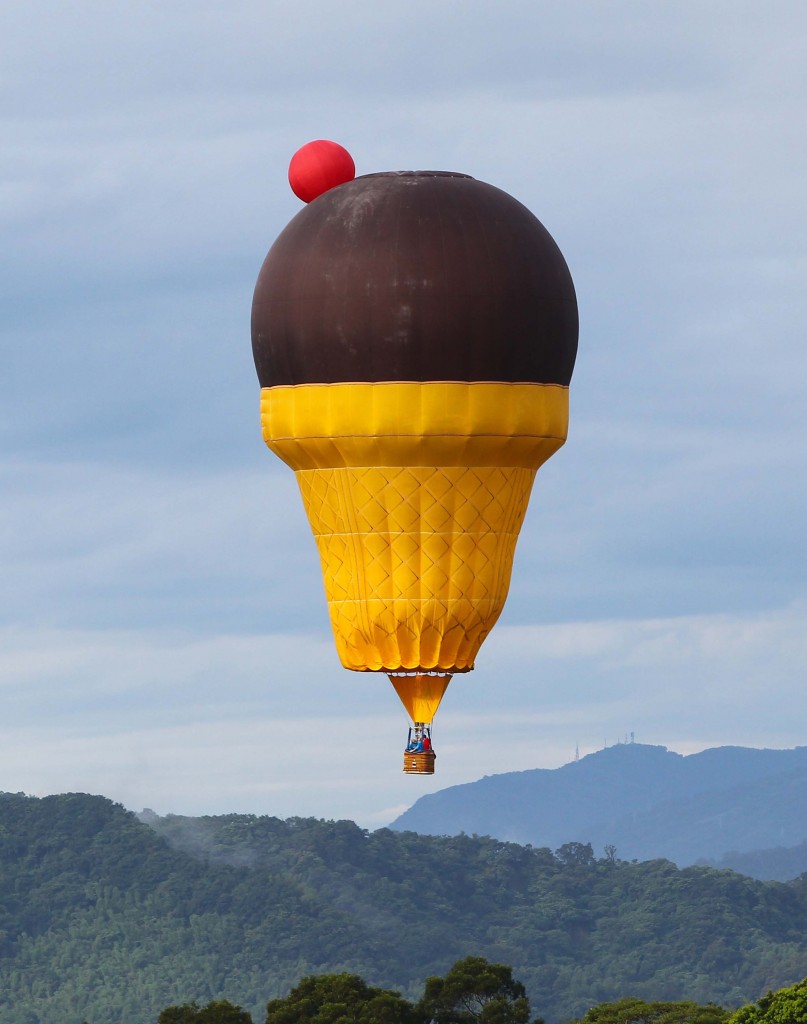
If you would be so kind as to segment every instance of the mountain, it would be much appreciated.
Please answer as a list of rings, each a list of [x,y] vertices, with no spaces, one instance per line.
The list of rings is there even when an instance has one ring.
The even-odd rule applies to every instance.
[[[303,975],[340,971],[359,973],[370,983],[418,998],[427,975],[445,974],[455,961],[472,954],[509,964],[527,987],[534,1011],[554,1023],[580,1014],[593,1004],[629,994],[648,999],[689,999],[739,1005],[803,977],[807,951],[807,878],[788,884],[758,882],[730,872],[698,867],[680,870],[664,859],[631,865],[610,857],[596,859],[586,844],[564,843],[556,853],[486,838],[422,836],[383,829],[371,834],[352,823],[235,815],[199,818],[147,815],[150,825],[102,797],[74,794],[37,799],[18,794],[0,794],[0,1024],[154,1024],[159,1010],[170,1004],[224,998],[248,1008],[259,1023],[267,999],[284,994]]]
[[[424,796],[391,824],[389,828],[434,835],[477,834],[525,844],[554,848],[571,840],[590,843],[599,851],[612,844],[621,860],[665,858],[683,867],[705,859],[719,861],[727,852],[744,853],[772,846],[793,847],[807,840],[807,746],[785,751],[722,746],[684,757],[663,747],[630,743],[615,745],[554,770],[540,769],[496,775]]]
[[[720,858],[703,858],[698,860],[698,865],[731,870],[757,879],[785,881],[796,878],[807,871],[807,841],[792,847],[778,847],[741,852],[737,851],[729,851]]]

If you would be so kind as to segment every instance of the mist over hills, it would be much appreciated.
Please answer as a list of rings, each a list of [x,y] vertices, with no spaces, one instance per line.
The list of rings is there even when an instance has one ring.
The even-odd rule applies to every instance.
[[[698,861],[698,865],[731,870],[759,880],[776,880],[783,881],[794,879],[807,872],[807,841],[792,847],[775,847],[744,852],[730,851],[720,858],[704,858]]]
[[[554,848],[568,841],[590,842],[597,852],[612,844],[622,860],[645,860],[664,857],[682,867],[703,861],[730,867],[742,864],[758,877],[791,878],[807,869],[807,847],[786,857],[783,849],[766,860],[761,854],[738,861],[738,856],[773,848],[796,848],[807,842],[807,746],[785,751],[722,746],[684,757],[661,746],[631,743],[615,745],[553,770],[541,769],[490,776],[424,796],[390,825],[393,830],[410,830],[429,835],[489,835],[501,840]]]
[[[150,825],[105,798],[77,794],[40,798],[0,793],[0,1024],[153,1024],[160,1009],[170,1004],[224,998],[243,1006],[262,1021],[266,999],[284,994],[303,975],[339,971],[359,973],[370,983],[419,997],[426,976],[445,973],[455,961],[470,954],[509,964],[527,987],[534,1010],[552,1024],[580,1014],[596,1002],[632,995],[650,999],[690,999],[736,1006],[802,978],[807,960],[807,878],[786,884],[758,882],[730,872],[697,867],[680,870],[665,859],[636,864],[595,856],[585,844],[566,843],[555,852],[467,836],[437,838],[382,829],[371,834],[352,823],[237,815],[197,818],[148,815]]]

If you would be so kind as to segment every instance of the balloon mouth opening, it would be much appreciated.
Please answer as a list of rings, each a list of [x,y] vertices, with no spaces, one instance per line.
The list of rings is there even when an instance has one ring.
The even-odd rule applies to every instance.
[[[454,669],[450,670],[397,670],[391,671],[387,670],[386,673],[390,679],[408,679],[422,677],[445,678],[457,673],[470,671],[470,669]]]
[[[362,668],[351,668],[352,671],[384,674],[391,678],[396,678],[432,677],[443,677],[472,672],[475,666],[471,665],[466,667],[453,667],[442,669],[437,669],[414,668],[410,669],[398,668],[393,669],[383,667],[378,669]]]

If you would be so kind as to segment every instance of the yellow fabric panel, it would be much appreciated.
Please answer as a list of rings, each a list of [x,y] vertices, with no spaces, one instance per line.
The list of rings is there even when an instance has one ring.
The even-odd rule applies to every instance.
[[[482,466],[508,465],[536,469],[565,442],[568,425],[568,388],[552,384],[489,382],[381,382],[290,385],[261,390],[261,416],[264,438],[268,446],[295,470],[349,466],[397,465]]]
[[[472,668],[478,649],[499,616],[507,596],[517,538],[527,507],[535,471],[518,467],[402,466],[299,470],[297,479],[319,551],[332,626],[340,659],[347,669],[378,671],[466,671]]]
[[[515,547],[537,468],[565,442],[568,417],[568,389],[557,385],[492,382],[385,382],[282,386],[261,390],[261,415],[267,445],[297,471],[297,478],[319,551],[332,626],[343,666],[360,671],[470,671],[480,646],[501,613],[508,591]]]
[[[432,722],[452,676],[448,675],[419,675],[413,676],[389,676],[391,682],[413,722],[426,723]]]

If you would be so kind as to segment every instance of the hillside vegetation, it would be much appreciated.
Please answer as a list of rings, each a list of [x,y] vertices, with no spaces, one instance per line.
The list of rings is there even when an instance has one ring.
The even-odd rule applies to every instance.
[[[807,950],[807,883],[764,883],[707,868],[676,869],[669,861],[623,864],[612,853],[596,860],[587,844],[565,844],[556,853],[467,836],[439,838],[382,830],[370,834],[351,823],[235,815],[204,819],[154,818],[150,827],[106,799],[77,794],[39,799],[0,794],[0,1024],[153,1024],[161,1008],[194,1000],[229,999],[262,1020],[267,999],[283,996],[302,976],[333,972],[356,972],[372,985],[402,990],[408,998],[419,998],[426,977],[445,973],[455,961],[471,955],[510,965],[525,985],[534,1010],[553,1022],[580,1015],[596,1003],[629,995],[650,999],[687,999],[737,1006],[802,977]]]

